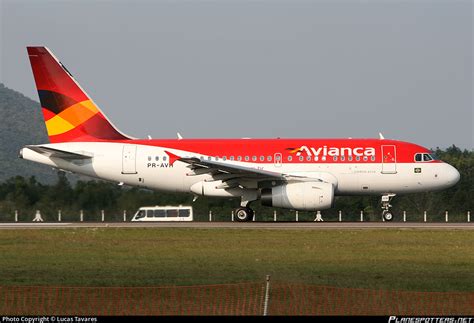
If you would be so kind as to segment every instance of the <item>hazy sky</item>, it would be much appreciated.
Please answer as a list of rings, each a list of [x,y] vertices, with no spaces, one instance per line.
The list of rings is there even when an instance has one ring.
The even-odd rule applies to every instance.
[[[388,138],[414,142],[430,148],[456,146],[474,149],[473,81],[473,1],[438,1],[294,1],[20,1],[0,0],[1,51],[0,82],[38,101],[25,46],[41,44],[50,48],[104,112],[124,132],[135,137],[174,138],[178,131],[186,138],[219,137],[377,137],[380,131]]]

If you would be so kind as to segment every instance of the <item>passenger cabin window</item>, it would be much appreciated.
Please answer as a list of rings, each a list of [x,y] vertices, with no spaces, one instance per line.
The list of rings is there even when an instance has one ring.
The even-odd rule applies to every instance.
[[[155,210],[153,211],[154,213],[154,217],[165,217],[166,215],[166,211],[164,210]]]
[[[168,210],[167,211],[167,217],[177,217],[178,215],[178,210],[174,209],[170,209]]]
[[[189,217],[190,215],[190,210],[188,209],[181,209],[179,210],[178,210],[180,218],[181,217]]]

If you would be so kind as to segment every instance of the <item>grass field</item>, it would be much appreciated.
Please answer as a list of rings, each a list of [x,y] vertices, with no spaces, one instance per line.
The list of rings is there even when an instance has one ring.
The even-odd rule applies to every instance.
[[[424,291],[474,291],[474,233],[467,230],[296,230],[210,229],[95,228],[91,229],[10,230],[0,230],[0,286],[16,285],[95,286],[148,286],[214,284],[249,281],[263,281],[265,275],[270,274],[273,280],[306,283],[342,287]]]

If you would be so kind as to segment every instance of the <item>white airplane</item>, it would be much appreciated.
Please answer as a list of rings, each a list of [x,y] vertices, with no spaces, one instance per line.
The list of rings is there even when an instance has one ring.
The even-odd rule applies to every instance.
[[[185,139],[178,134],[178,139],[136,139],[122,133],[111,123],[65,68],[46,47],[27,47],[50,142],[39,145],[28,145],[20,150],[20,158],[48,165],[59,169],[119,183],[162,191],[191,193],[197,196],[230,197],[241,198],[240,206],[235,213],[238,221],[250,221],[254,216],[249,204],[260,199],[262,205],[297,210],[315,211],[331,208],[337,195],[381,195],[383,220],[389,221],[393,218],[390,201],[396,194],[423,192],[445,189],[454,185],[460,180],[460,174],[454,167],[436,158],[428,149],[412,143],[384,139],[382,135],[376,139]]]

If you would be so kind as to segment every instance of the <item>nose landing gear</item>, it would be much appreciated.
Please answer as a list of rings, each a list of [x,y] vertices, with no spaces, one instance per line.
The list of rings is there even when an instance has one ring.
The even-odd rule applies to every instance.
[[[390,204],[391,199],[397,194],[393,194],[389,193],[390,194],[383,194],[381,198],[383,212],[382,210],[382,217],[384,221],[390,221],[393,219],[393,215],[389,208],[393,207]]]

